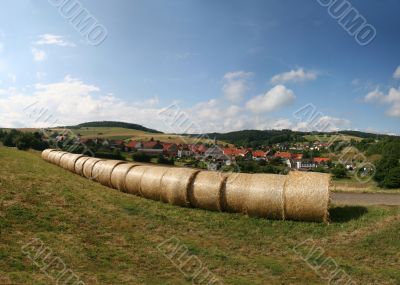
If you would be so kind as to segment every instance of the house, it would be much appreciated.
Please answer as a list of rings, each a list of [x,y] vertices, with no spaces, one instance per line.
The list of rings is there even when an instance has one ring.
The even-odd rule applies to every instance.
[[[296,163],[296,167],[298,170],[305,171],[309,170],[316,167],[317,165],[311,161],[297,161]]]
[[[190,151],[196,156],[203,156],[207,150],[207,147],[205,145],[201,144],[192,144],[194,145],[189,145]]]
[[[331,159],[330,158],[316,157],[313,160],[313,162],[317,165],[325,165],[329,162],[330,162]]]
[[[262,160],[264,159],[265,161],[267,154],[267,152],[262,151],[258,150],[254,151],[253,150],[252,155],[254,160]]]
[[[231,159],[235,159],[237,157],[241,157],[245,159],[252,159],[253,157],[252,153],[250,150],[246,149],[228,148],[224,148],[223,150],[223,154]]]
[[[126,150],[129,151],[135,151],[137,150],[137,146],[138,142],[136,141],[130,141],[126,146]]]
[[[229,158],[225,155],[223,150],[218,146],[212,146],[214,147],[209,148],[205,151],[204,156],[206,159],[221,160],[229,160]]]
[[[174,143],[162,143],[163,147],[163,154],[170,157],[176,157],[178,154],[178,146]]]
[[[125,142],[122,140],[114,140],[110,141],[110,147],[112,148],[116,148],[121,149],[121,150],[125,148]]]
[[[288,152],[278,152],[273,156],[276,158],[286,159],[290,159],[292,158],[292,154]]]
[[[193,153],[190,149],[189,145],[185,144],[182,144],[178,146],[178,152],[177,156],[180,158],[185,157],[189,157],[193,155]]]
[[[149,142],[145,142],[137,143],[136,146],[137,151],[140,152],[144,153],[148,155],[162,155],[164,150],[164,148],[162,144],[158,141],[147,141]]]

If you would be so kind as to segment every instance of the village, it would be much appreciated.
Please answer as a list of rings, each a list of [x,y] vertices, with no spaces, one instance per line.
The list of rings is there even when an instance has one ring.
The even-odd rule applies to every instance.
[[[162,157],[166,160],[175,161],[172,164],[190,166],[190,161],[199,162],[206,162],[206,168],[216,170],[234,165],[239,161],[256,162],[262,165],[269,164],[280,165],[287,169],[303,171],[327,170],[334,165],[331,158],[328,156],[329,152],[328,150],[329,144],[318,141],[307,143],[284,144],[280,143],[258,149],[239,147],[229,144],[218,144],[216,140],[212,143],[198,143],[194,144],[182,143],[169,143],[151,139],[149,141],[129,140],[117,140],[98,138],[93,139],[89,138],[78,138],[79,143],[98,150],[102,152],[119,153],[124,154],[125,157],[130,157],[134,154],[139,154],[151,158]],[[68,139],[64,136],[59,136],[55,139],[60,143]],[[347,170],[352,170],[353,166],[350,164],[346,165]],[[183,164],[178,162],[187,162]]]

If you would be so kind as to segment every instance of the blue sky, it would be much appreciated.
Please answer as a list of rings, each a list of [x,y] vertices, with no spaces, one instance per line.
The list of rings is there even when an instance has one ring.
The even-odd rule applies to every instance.
[[[400,1],[387,0],[384,5],[379,1],[351,1],[351,5],[376,29],[376,38],[368,45],[362,46],[317,1],[273,0],[248,1],[240,0],[167,0],[97,1],[67,0],[82,5],[107,31],[107,37],[101,44],[94,46],[87,41],[87,36],[76,29],[54,3],[62,0],[44,1],[4,0],[0,6],[0,126],[9,127],[48,126],[54,124],[64,125],[94,120],[118,120],[136,123],[166,131],[181,132],[178,127],[165,122],[159,111],[174,104],[203,132],[248,129],[290,128],[297,130],[319,130],[318,125],[330,126],[325,130],[350,129],[399,134],[400,108],[400,38]],[[306,118],[297,121],[293,113],[310,103],[319,115],[319,125]],[[44,120],[43,112],[52,116],[51,120]]]

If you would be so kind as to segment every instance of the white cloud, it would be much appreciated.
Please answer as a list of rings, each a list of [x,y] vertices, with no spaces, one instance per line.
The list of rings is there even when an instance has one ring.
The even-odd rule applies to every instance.
[[[394,88],[390,88],[388,94],[386,95],[381,91],[378,88],[371,92],[366,95],[364,99],[366,103],[377,103],[390,105],[388,110],[386,111],[386,115],[393,117],[400,117],[400,86],[398,89]]]
[[[42,61],[45,60],[47,55],[46,54],[43,50],[35,49],[37,48],[32,48],[31,50],[33,57],[34,60],[40,62],[38,61]]]
[[[288,89],[283,85],[277,85],[263,95],[257,96],[253,98],[246,103],[246,108],[250,110],[251,112],[256,113],[270,112],[278,110],[293,103],[296,97],[292,90]]]
[[[282,84],[290,82],[294,82],[294,83],[307,81],[314,80],[317,78],[317,73],[310,71],[304,71],[303,67],[298,69],[296,70],[291,70],[291,71],[279,74],[276,75],[271,78],[270,82],[273,84]]]
[[[46,34],[41,34],[43,35],[39,35],[39,39],[34,43],[37,45],[54,45],[66,47],[76,47],[76,44],[65,39],[66,38],[60,35]]]
[[[400,66],[398,66],[393,75],[393,78],[396,79],[400,79]]]
[[[309,131],[330,132],[337,131],[342,129],[347,128],[351,125],[350,121],[346,119],[333,117],[325,115],[322,115],[318,117],[308,121],[302,121],[295,124],[290,128],[296,131],[306,131],[311,132]]]
[[[66,125],[72,125],[88,121],[111,120],[123,121],[141,124],[147,127],[169,132],[183,132],[180,128],[174,130],[168,127],[165,118],[159,115],[164,106],[159,107],[158,97],[151,98],[143,104],[139,101],[124,100],[112,94],[102,94],[101,88],[95,85],[86,83],[71,76],[66,76],[62,81],[48,84],[39,83],[34,85],[27,90],[17,90],[16,88],[0,89],[0,121],[1,127],[42,127]],[[188,124],[194,123],[192,133],[223,132],[234,131],[246,129],[273,129],[300,128],[299,123],[283,118],[268,118],[261,114],[254,114],[248,111],[245,107],[228,103],[221,99],[212,99],[205,102],[201,102],[191,107],[181,109],[187,116]],[[342,119],[327,117],[322,120],[331,120],[338,124],[342,123]]]
[[[232,102],[238,102],[243,99],[244,96],[249,87],[248,86],[248,79],[253,76],[253,73],[249,72],[239,71],[237,71],[233,72],[225,73],[224,78],[225,83],[222,88],[225,98]]]
[[[368,103],[373,102],[377,102],[382,101],[383,97],[384,99],[384,95],[378,88],[373,91],[370,92],[365,96],[364,101]]]

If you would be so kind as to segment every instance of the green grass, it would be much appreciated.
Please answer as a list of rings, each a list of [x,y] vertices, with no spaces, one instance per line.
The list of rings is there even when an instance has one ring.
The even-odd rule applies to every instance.
[[[302,241],[312,237],[318,246],[324,248],[326,257],[331,257],[358,284],[399,284],[400,220],[400,207],[355,207],[335,208],[331,210],[332,221],[331,225],[289,221],[277,221],[253,218],[237,214],[219,213],[195,209],[182,208],[147,200],[104,187],[41,160],[39,153],[21,151],[0,147],[0,284],[53,284],[21,251],[21,247],[32,238],[38,237],[87,284],[191,284],[191,280],[187,278],[157,249],[157,245],[168,238],[175,237],[210,270],[226,284],[325,284],[292,249]]]
[[[199,139],[194,137],[183,136],[174,134],[152,133],[143,131],[124,128],[108,127],[83,127],[79,129],[72,129],[71,132],[76,135],[80,134],[84,138],[92,138],[115,139],[123,139],[121,140],[130,139],[140,141],[148,141],[152,138],[155,140],[159,140],[163,142],[176,143],[188,143],[188,144],[200,142],[207,143],[213,143],[213,140],[204,138]],[[53,129],[61,133],[64,129]],[[225,142],[220,141],[217,143],[226,144]]]

